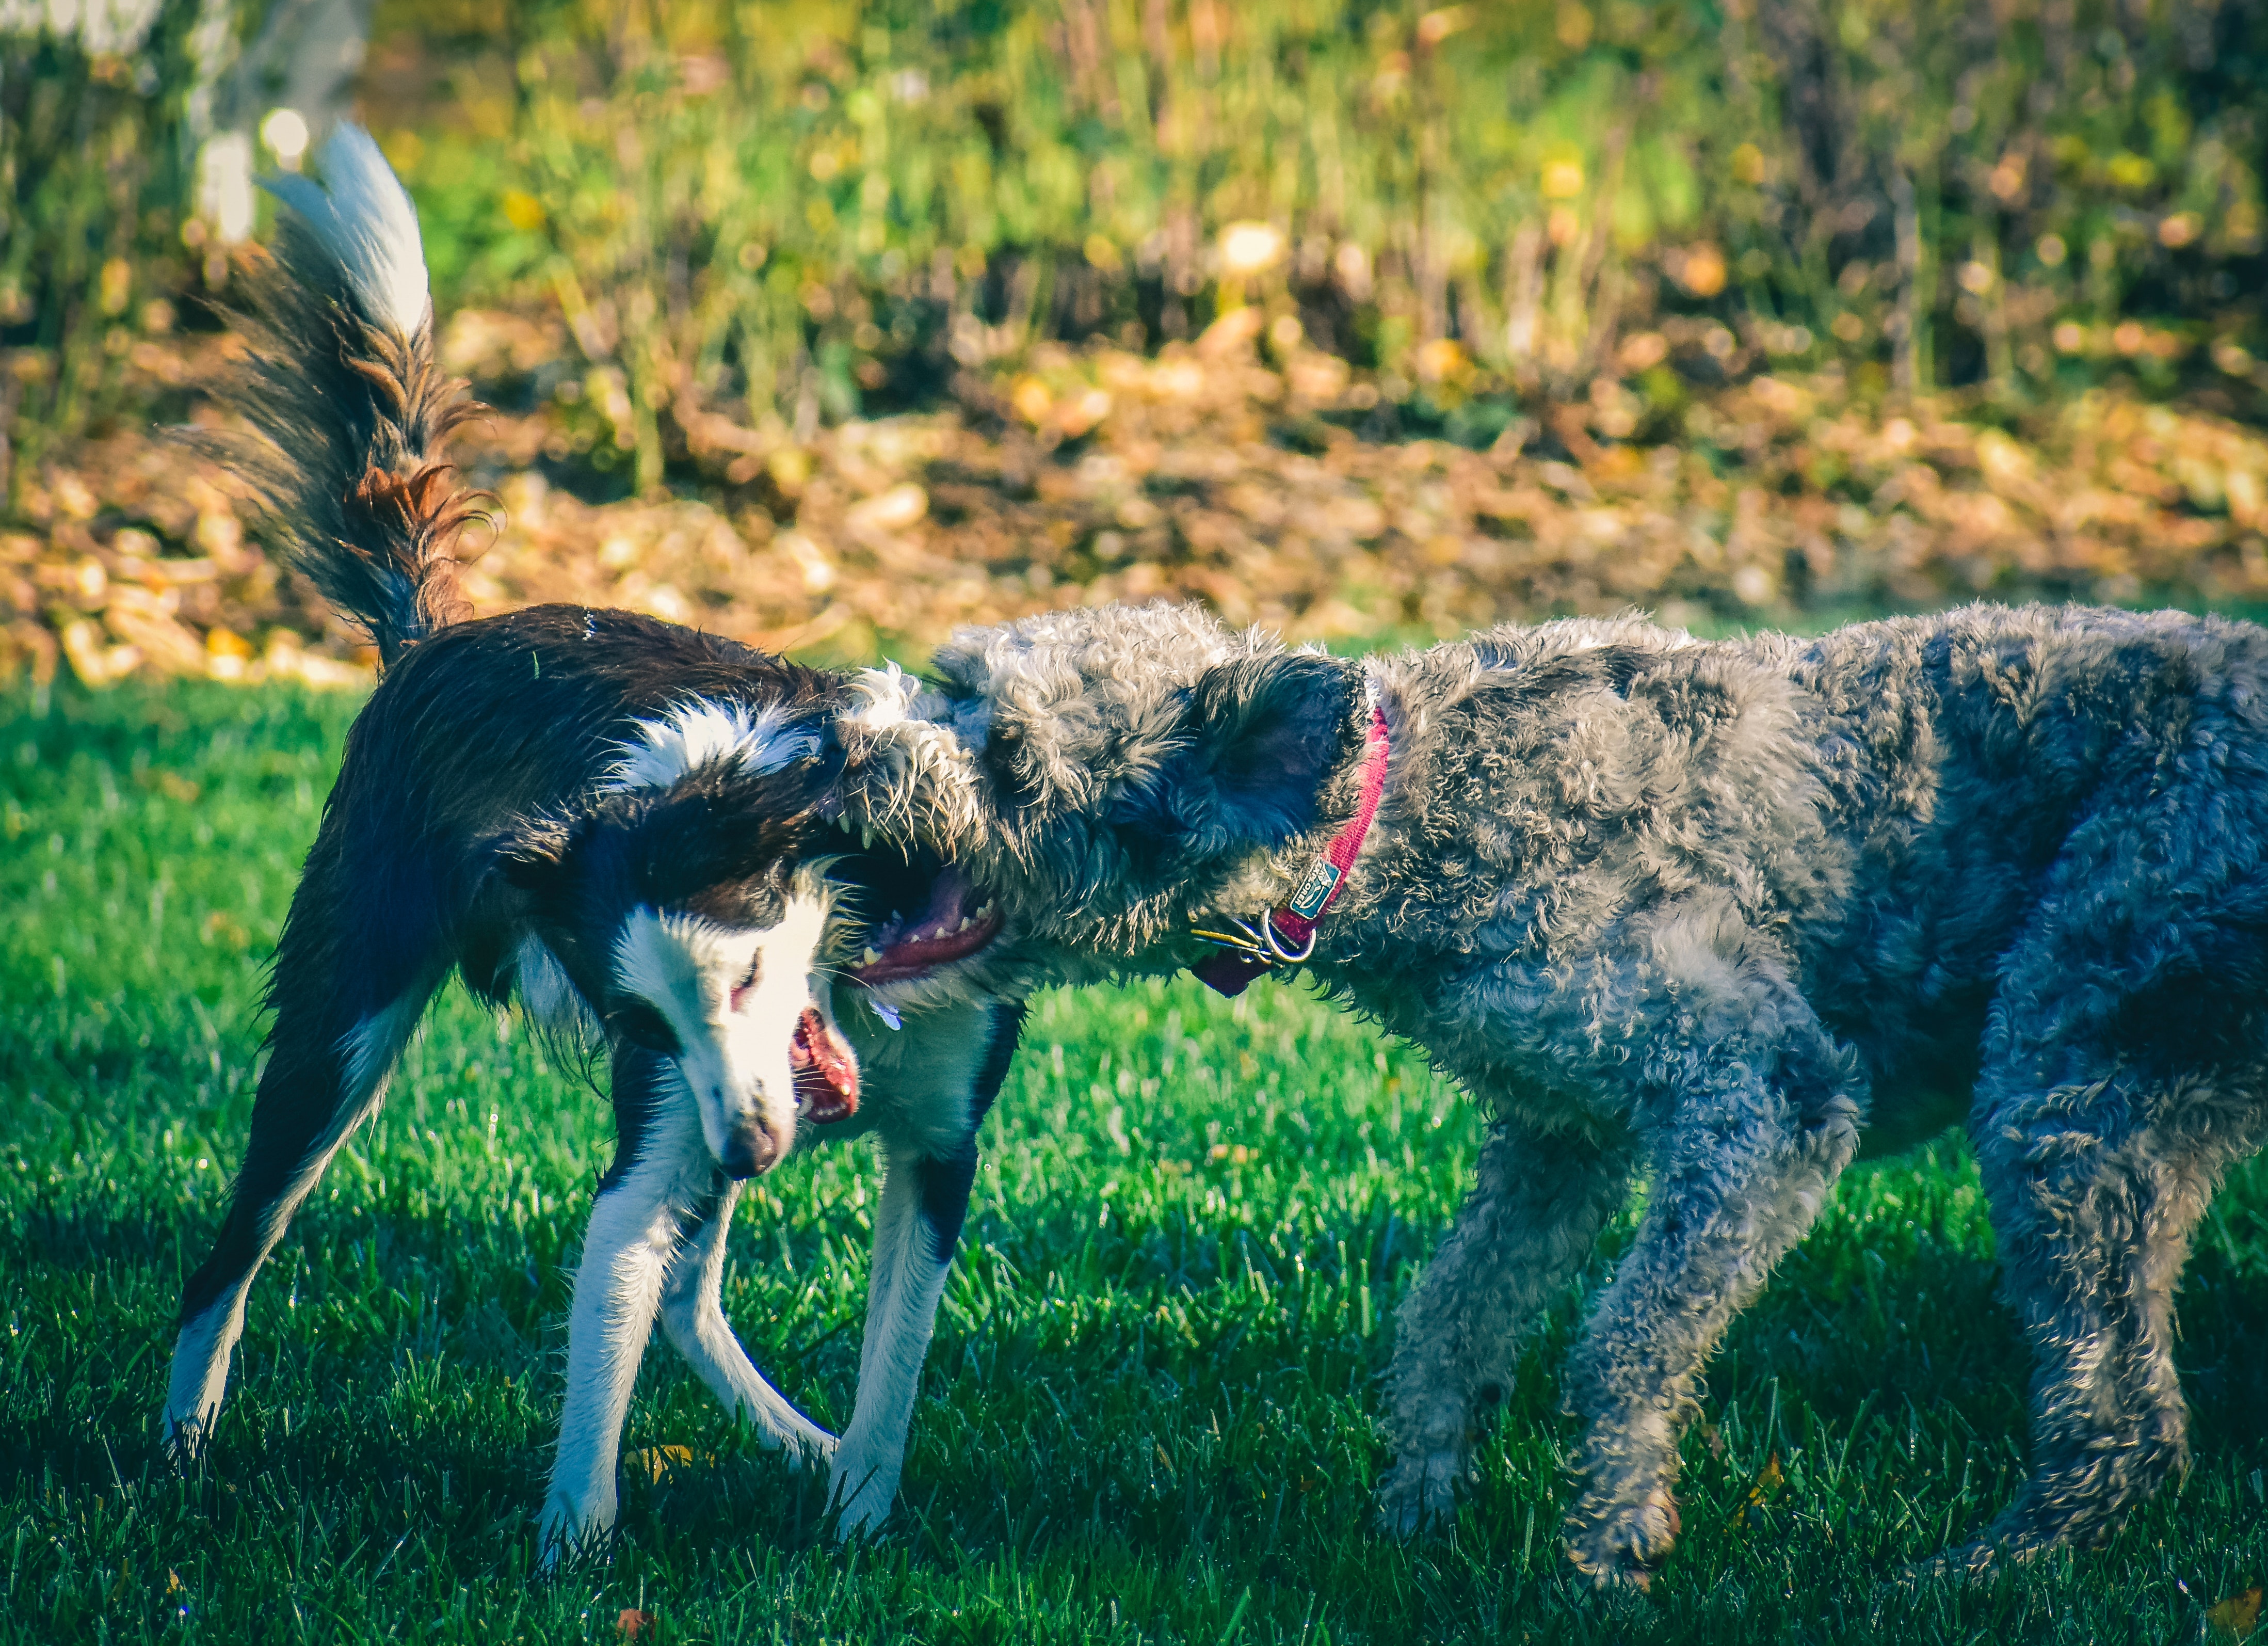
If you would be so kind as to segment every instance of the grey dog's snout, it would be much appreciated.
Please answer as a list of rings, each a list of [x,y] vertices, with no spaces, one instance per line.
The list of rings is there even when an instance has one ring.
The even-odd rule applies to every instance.
[[[766,1171],[778,1158],[778,1142],[756,1118],[750,1117],[739,1123],[728,1133],[719,1160],[728,1176],[738,1181]]]

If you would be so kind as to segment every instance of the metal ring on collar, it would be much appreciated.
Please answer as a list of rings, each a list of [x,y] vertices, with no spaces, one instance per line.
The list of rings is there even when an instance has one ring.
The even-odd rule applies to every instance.
[[[1272,914],[1262,917],[1261,926],[1268,948],[1278,962],[1288,964],[1298,964],[1311,957],[1316,947],[1318,934],[1315,928],[1311,927],[1306,940],[1305,947],[1295,953],[1285,948],[1278,937]]]

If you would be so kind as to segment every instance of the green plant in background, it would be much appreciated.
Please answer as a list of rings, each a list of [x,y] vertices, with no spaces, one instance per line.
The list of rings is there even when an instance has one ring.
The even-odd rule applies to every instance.
[[[190,36],[202,8],[195,0],[160,0],[144,7],[90,8],[90,16],[22,32],[13,13],[0,29],[0,497],[9,493],[14,475],[48,447],[85,431],[116,407],[122,361],[139,333],[172,325],[170,295],[182,277],[179,231],[189,184],[180,128],[192,78]]]
[[[1688,380],[1773,364],[1844,368],[1862,394],[1980,384],[2007,402],[2124,371],[2154,392],[2219,376],[2250,384],[2262,276],[2268,10],[2259,0],[1674,0],[1439,5],[1314,0],[902,0],[880,4],[386,0],[375,13],[364,107],[421,199],[445,302],[540,303],[564,317],[576,361],[541,387],[578,398],[598,462],[647,490],[673,470],[749,472],[816,421],[917,402],[1042,339],[1104,337],[1154,348],[1250,303],[1276,349],[1305,341],[1379,373],[1379,392],[1420,424],[1484,441],[1517,402],[1625,395],[1633,428],[1675,398],[1665,358]],[[0,129],[8,183],[0,309],[18,444],[75,432],[99,408],[136,303],[188,275],[176,248],[190,181],[177,134],[195,69],[182,42],[226,10],[165,0],[131,54],[45,33],[0,34]]]

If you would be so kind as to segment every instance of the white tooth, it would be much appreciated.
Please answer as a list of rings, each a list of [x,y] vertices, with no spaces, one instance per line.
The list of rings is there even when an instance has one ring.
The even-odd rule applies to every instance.
[[[859,831],[863,846],[871,848],[873,843],[873,834],[871,828],[862,826]]]
[[[869,946],[862,954],[860,963],[863,966],[875,964],[880,957],[879,951]]]
[[[974,916],[964,916],[959,923],[956,931],[965,931],[968,929],[976,923]]]

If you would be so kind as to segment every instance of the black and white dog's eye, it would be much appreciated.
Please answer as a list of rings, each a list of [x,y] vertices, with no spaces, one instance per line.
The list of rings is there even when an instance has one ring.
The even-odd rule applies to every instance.
[[[761,970],[762,955],[760,950],[753,958],[746,976],[731,992],[729,1001],[730,1008],[736,1012],[740,1009],[746,998],[757,984]]]
[[[681,1044],[676,1034],[660,1013],[643,1000],[630,1000],[616,1008],[610,1016],[610,1022],[616,1032],[637,1046],[660,1055],[674,1057],[681,1055]]]

